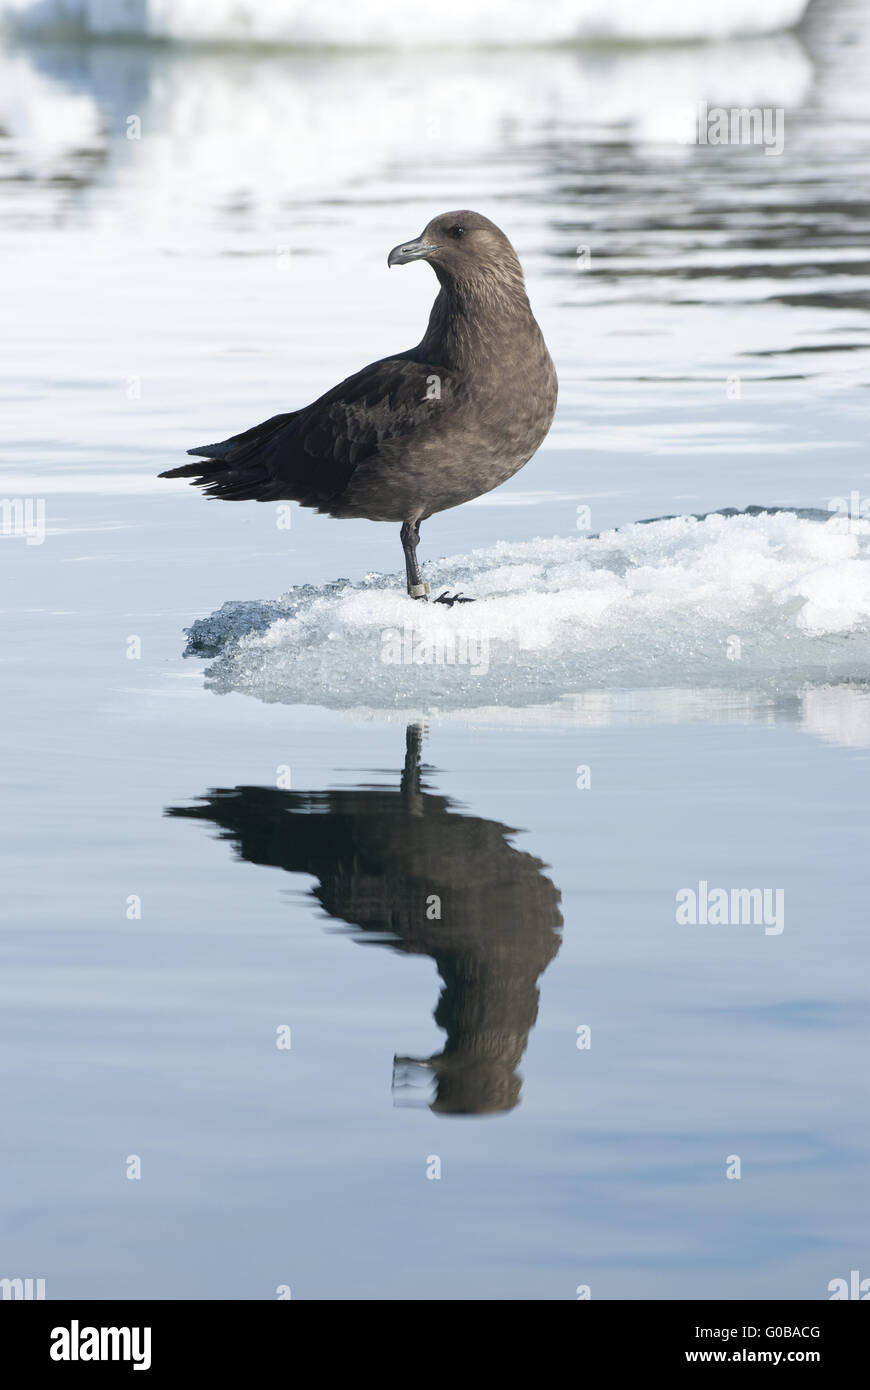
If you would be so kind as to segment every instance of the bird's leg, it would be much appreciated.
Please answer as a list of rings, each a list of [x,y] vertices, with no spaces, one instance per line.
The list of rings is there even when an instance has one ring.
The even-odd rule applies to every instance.
[[[423,582],[416,556],[416,552],[419,541],[419,522],[406,522],[401,527],[401,538],[406,566],[407,584],[408,593],[412,598],[417,599],[427,600],[430,589],[429,584]]]
[[[413,598],[428,601],[431,585],[423,582],[416,556],[416,552],[420,537],[419,523],[404,522],[401,529],[401,539],[405,558],[408,594]],[[469,603],[475,601],[459,593],[451,596],[447,590],[433,601],[451,607],[456,603]]]

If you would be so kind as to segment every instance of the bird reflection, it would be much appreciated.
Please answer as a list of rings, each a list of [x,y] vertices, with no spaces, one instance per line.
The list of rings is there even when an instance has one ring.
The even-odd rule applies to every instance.
[[[407,728],[405,763],[398,788],[371,787],[321,792],[298,792],[253,786],[213,790],[194,806],[168,808],[167,815],[211,821],[246,861],[315,876],[313,894],[329,915],[361,930],[363,937],[403,952],[432,956],[444,985],[433,1018],[446,1034],[442,1051],[428,1058],[395,1057],[393,1086],[399,1102],[421,1073],[436,1082],[430,1109],[443,1114],[506,1113],[518,1104],[521,1087],[518,1067],[537,1016],[539,999],[538,978],[560,948],[560,892],[543,873],[543,862],[508,843],[513,831],[498,822],[459,813],[449,799],[426,790],[421,763],[423,728],[415,723]]]

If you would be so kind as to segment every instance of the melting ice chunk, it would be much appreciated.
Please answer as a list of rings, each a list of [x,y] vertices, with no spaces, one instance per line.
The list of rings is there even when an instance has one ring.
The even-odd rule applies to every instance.
[[[360,582],[294,588],[278,600],[227,604],[189,629],[188,654],[216,657],[206,674],[207,685],[216,692],[239,691],[264,700],[351,709],[525,707],[593,689],[725,687],[795,690],[808,680],[870,680],[870,523],[819,514],[753,511],[662,519],[588,537],[506,543],[423,566],[433,591],[461,589],[477,602],[451,608],[411,601],[398,576],[370,575]]]

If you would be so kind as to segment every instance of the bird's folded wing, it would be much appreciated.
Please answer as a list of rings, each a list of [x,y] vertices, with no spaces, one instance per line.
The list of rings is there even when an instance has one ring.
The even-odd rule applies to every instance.
[[[372,364],[336,386],[309,406],[297,412],[271,442],[268,465],[272,478],[304,505],[322,506],[343,492],[357,467],[373,459],[386,443],[425,432],[439,411],[439,402],[447,386],[448,373],[442,368],[406,358],[389,358]]]
[[[295,500],[304,505],[324,508],[341,495],[359,465],[374,460],[385,444],[407,437],[419,439],[438,423],[439,403],[450,381],[447,370],[403,356],[377,361],[343,381],[305,408],[275,417],[221,442],[187,451],[198,460],[166,472],[162,477],[188,477],[210,496],[233,500]]]

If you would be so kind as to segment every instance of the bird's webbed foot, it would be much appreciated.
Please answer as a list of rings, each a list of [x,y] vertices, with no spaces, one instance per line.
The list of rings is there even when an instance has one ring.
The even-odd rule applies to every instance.
[[[442,603],[450,607],[457,603],[470,603],[476,601],[458,592],[454,595],[450,595],[448,591],[445,591],[433,601],[436,603]]]

